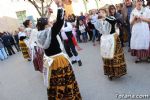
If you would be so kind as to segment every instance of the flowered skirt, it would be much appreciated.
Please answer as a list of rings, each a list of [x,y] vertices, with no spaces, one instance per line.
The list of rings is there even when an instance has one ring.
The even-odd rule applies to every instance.
[[[36,72],[37,71],[41,71],[39,72],[43,73],[43,64],[44,50],[43,49],[37,46],[35,46],[34,49],[33,60],[33,64]]]
[[[25,42],[20,40],[19,43],[22,53],[24,58],[26,59],[30,58],[29,49],[25,43]]]
[[[74,71],[73,73],[72,67],[68,60],[62,55],[58,55],[60,56],[53,57],[53,61],[54,60],[50,68],[51,70],[50,74],[50,78],[49,85],[50,85],[47,90],[48,98],[48,100],[82,100],[81,97],[79,90],[79,88],[77,82],[75,78]]]
[[[120,40],[118,36],[116,36],[115,41],[115,49],[114,58],[112,59],[104,59],[103,57],[104,67],[104,74],[109,76],[112,77],[120,77],[126,74],[127,73],[125,60],[124,56],[123,49],[121,46],[121,44]]]
[[[145,50],[144,49],[142,50],[138,50],[132,49],[131,51],[131,55],[134,56],[138,57],[139,58],[150,57],[150,47],[149,45],[149,49]]]

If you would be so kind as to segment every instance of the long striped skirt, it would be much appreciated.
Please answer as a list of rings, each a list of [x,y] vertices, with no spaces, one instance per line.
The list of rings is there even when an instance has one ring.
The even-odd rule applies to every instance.
[[[58,55],[60,56],[53,57],[54,60],[50,68],[51,70],[49,74],[51,75],[49,75],[50,77],[49,86],[47,90],[48,98],[48,100],[82,100],[79,90],[79,88],[73,72],[72,67],[68,60],[62,55]]]
[[[20,39],[19,44],[24,58],[26,59],[30,58],[29,51],[28,47],[27,46],[24,41],[21,41]]]
[[[138,57],[139,58],[145,58],[150,57],[150,45],[148,50],[138,50],[132,49],[131,51],[131,55],[134,56]]]
[[[112,59],[103,59],[104,65],[104,74],[108,76],[113,78],[114,77],[120,77],[126,74],[127,73],[125,60],[123,50],[121,46],[121,43],[119,38],[117,35],[115,42],[116,40],[115,45],[115,49],[114,58]]]
[[[32,54],[33,56],[33,64],[36,71],[41,71],[39,72],[43,73],[43,62],[44,50],[41,48],[37,46],[35,46],[33,50],[34,50],[34,53]]]

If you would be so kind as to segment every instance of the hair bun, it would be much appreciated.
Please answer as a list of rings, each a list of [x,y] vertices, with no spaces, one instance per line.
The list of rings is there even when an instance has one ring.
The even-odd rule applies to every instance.
[[[27,28],[30,22],[30,20],[25,20],[23,23],[23,25]]]
[[[37,19],[37,26],[38,30],[44,30],[45,29],[45,25],[49,24],[48,23],[48,18],[41,18]]]
[[[39,18],[37,22],[41,24],[46,25],[48,22],[48,18]]]

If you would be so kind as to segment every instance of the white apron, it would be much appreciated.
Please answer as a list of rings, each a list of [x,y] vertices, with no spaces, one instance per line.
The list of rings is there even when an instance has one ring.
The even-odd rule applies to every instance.
[[[143,49],[147,50],[149,48],[150,40],[150,32],[148,23],[144,22],[138,22],[140,23],[135,23],[132,28],[131,37],[131,49],[134,49],[139,50]],[[150,15],[143,7],[141,11],[139,11],[136,9],[133,10],[131,14],[131,17],[130,22],[133,20],[134,16],[140,16],[146,18],[150,18]]]
[[[109,34],[111,35],[102,35],[101,40],[100,50],[101,52],[101,56],[106,59],[113,59],[114,58],[115,48],[115,41],[114,34]]]

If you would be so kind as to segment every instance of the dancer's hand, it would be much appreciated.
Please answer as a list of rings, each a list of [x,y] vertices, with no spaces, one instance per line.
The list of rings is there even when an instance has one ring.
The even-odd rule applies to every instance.
[[[81,52],[82,48],[79,48],[81,47],[77,45],[76,48],[79,52],[80,50]]]
[[[53,13],[53,10],[50,8],[48,8],[48,12],[49,14]]]
[[[145,20],[147,19],[141,16],[140,19],[141,21],[148,22]]]

